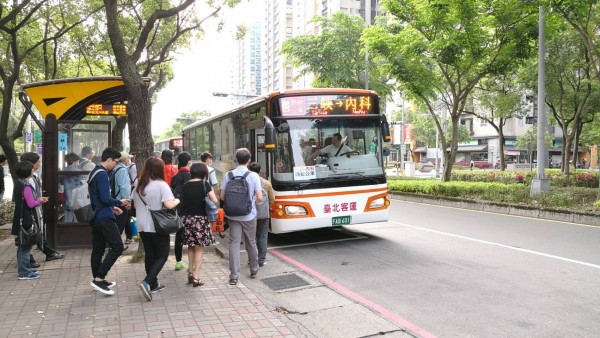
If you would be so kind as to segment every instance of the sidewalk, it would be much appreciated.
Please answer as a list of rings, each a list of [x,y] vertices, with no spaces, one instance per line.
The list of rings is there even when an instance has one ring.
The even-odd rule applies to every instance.
[[[188,285],[185,270],[174,271],[175,261],[173,253],[158,278],[160,282],[166,285],[166,289],[154,294],[150,303],[139,292],[138,284],[145,276],[143,263],[130,263],[130,254],[137,249],[137,244],[131,245],[110,271],[108,279],[117,283],[115,296],[106,296],[91,288],[90,249],[65,250],[65,259],[43,263],[43,256],[37,249],[32,252],[41,264],[39,280],[17,281],[16,252],[12,236],[0,242],[0,332],[7,337],[189,337],[352,337],[376,335],[385,332],[387,337],[410,337],[400,327],[360,304],[348,299],[317,280],[270,254],[268,264],[260,270],[257,279],[250,279],[248,267],[242,264],[240,279],[237,286],[228,285],[228,260],[222,257],[227,250],[227,239],[218,238],[220,245],[206,250],[202,268],[205,285],[197,288]],[[307,282],[303,286],[274,290],[267,283],[271,278],[288,277],[293,275]],[[246,255],[242,252],[242,262],[246,261]],[[0,229],[9,229],[9,225],[3,225]],[[183,261],[187,261],[185,247]]]

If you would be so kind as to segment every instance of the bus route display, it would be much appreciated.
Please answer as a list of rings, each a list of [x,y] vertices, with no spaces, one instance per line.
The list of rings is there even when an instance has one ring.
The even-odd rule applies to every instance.
[[[343,95],[322,95],[300,96],[293,96],[280,98],[279,101],[281,116],[317,116],[340,115],[358,115],[377,114],[373,102],[372,97],[368,95],[351,95],[345,94]]]
[[[96,104],[92,104],[86,107],[86,115],[117,115],[122,116],[127,115],[127,105],[123,104],[114,104],[110,105]]]

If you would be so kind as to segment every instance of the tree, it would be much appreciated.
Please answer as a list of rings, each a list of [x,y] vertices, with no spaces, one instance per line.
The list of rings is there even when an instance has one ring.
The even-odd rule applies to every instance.
[[[518,0],[483,2],[474,0],[422,1],[414,0],[381,0],[381,5],[390,14],[368,29],[363,36],[368,48],[385,67],[385,71],[399,82],[401,89],[425,105],[439,132],[442,147],[451,151],[444,152],[445,164],[442,180],[449,182],[458,147],[458,131],[461,117],[472,91],[482,78],[506,73],[510,69],[516,67],[531,56],[533,49],[533,42],[537,35],[537,7]],[[449,138],[445,135],[443,120],[447,117],[451,122]]]
[[[241,0],[224,0],[223,4],[212,1],[207,1],[211,11],[205,18],[198,19],[194,8],[195,0],[184,0],[175,6],[171,6],[170,2],[137,0],[122,4],[116,0],[103,0],[105,5],[107,29],[116,63],[125,85],[128,96],[129,133],[131,137],[131,152],[136,154],[136,163],[140,169],[144,162],[153,153],[153,142],[151,132],[152,104],[152,96],[156,90],[162,86],[167,79],[168,73],[162,64],[171,59],[174,47],[178,41],[187,39],[193,33],[201,29],[202,23],[209,18],[216,17],[223,5],[233,6]],[[148,76],[152,76],[154,84],[150,89],[143,79]]]
[[[10,168],[14,167],[18,160],[14,144],[16,140],[22,136],[23,128],[28,115],[24,113],[19,117],[17,126],[11,125],[11,115],[16,114],[17,109],[13,106],[16,84],[22,82],[23,78],[38,80],[47,80],[55,77],[59,71],[57,55],[59,55],[58,43],[67,33],[88,19],[91,14],[99,9],[86,1],[66,1],[52,2],[45,0],[33,2],[26,0],[20,3],[14,2],[10,5],[2,4],[2,8],[8,9],[0,12],[0,43],[4,43],[0,61],[0,77],[2,81],[0,92],[2,99],[2,106],[0,114],[0,145],[7,157]],[[17,180],[12,170],[13,180]]]
[[[546,88],[547,92],[546,101],[555,121],[561,129],[563,134],[562,157],[562,171],[568,174],[570,169],[568,164],[571,160],[571,149],[578,147],[578,139],[584,124],[591,122],[597,109],[591,105],[593,96],[599,96],[599,82],[593,75],[592,67],[586,47],[577,37],[576,33],[564,24],[564,27],[554,30],[547,44],[548,55],[546,65],[546,73],[547,79]],[[577,151],[573,151],[575,157],[573,162],[577,163]]]
[[[194,122],[203,118],[211,116],[210,112],[204,111],[195,111],[197,112],[186,113],[182,113],[170,127],[163,131],[163,133],[157,139],[164,139],[172,137],[181,136],[183,131],[184,127]]]
[[[600,26],[600,2],[596,0],[583,1],[579,0],[555,0],[546,2],[552,6],[553,11],[559,14],[570,25],[574,28],[584,45],[591,68],[595,77],[600,81],[600,37],[598,34],[598,29]]]
[[[336,12],[330,18],[316,17],[312,20],[320,29],[319,35],[292,37],[284,42],[280,53],[285,56],[290,64],[301,69],[296,79],[302,76],[310,74],[314,74],[313,87],[365,88],[365,49],[360,37],[365,28],[365,22],[361,17],[341,12]],[[382,76],[379,65],[369,58],[368,68],[369,82],[369,89],[375,90],[383,97],[387,97],[391,92],[392,86],[388,83],[388,79]]]
[[[499,138],[499,145],[498,154],[504,154],[504,146],[505,142],[504,127],[507,121],[513,118],[522,118],[526,115],[521,92],[518,88],[515,74],[509,74],[507,75],[500,75],[494,78],[488,78],[480,80],[480,86],[475,90],[473,95],[477,104],[472,114],[480,119],[485,121],[496,130]],[[504,156],[499,156],[500,160],[500,170],[505,170],[505,161]]]
[[[533,156],[533,152],[537,151],[537,138],[538,130],[537,125],[534,124],[523,134],[517,137],[516,143],[516,147],[520,149],[527,149],[528,151],[529,162],[532,163]],[[550,132],[545,131],[544,139],[547,147],[551,146],[553,141],[553,136],[548,133]]]

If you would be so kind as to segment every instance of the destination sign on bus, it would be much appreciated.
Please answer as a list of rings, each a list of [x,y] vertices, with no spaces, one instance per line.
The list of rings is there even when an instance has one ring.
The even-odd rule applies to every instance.
[[[86,114],[89,115],[127,115],[127,105],[121,104],[106,105],[100,104],[93,104],[86,107]]]
[[[322,95],[300,96],[284,97],[279,99],[280,108],[282,116],[317,116],[340,115],[364,115],[376,113],[373,104],[372,97],[367,95],[351,95]]]

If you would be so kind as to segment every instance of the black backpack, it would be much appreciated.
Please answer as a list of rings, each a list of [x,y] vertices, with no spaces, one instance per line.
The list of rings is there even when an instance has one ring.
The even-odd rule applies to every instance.
[[[247,182],[246,178],[252,172],[248,171],[242,176],[234,176],[231,170],[228,174],[229,181],[227,183],[225,190],[225,203],[223,208],[226,215],[229,216],[244,216],[249,215],[252,211],[252,199],[250,198],[248,182]]]
[[[118,196],[118,191],[116,191],[116,173],[120,170],[124,168],[125,167],[118,167],[117,169],[110,172],[109,179],[111,195],[112,198],[116,198],[117,194]]]

